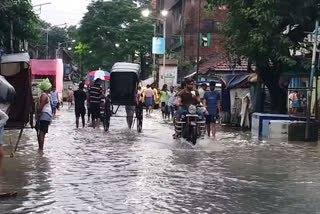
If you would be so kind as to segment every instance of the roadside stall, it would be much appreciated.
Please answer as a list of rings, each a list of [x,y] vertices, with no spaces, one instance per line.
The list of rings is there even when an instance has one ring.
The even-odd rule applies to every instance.
[[[232,74],[228,75],[221,76],[222,85],[221,96],[221,105],[223,114],[222,123],[228,123],[236,125],[239,125],[243,127],[250,127],[249,112],[249,108],[251,100],[249,80],[248,79],[250,75],[248,74]]]
[[[62,59],[33,59],[34,60],[31,60],[32,83],[33,81],[33,94],[34,98],[38,97],[38,96],[40,92],[37,88],[36,85],[43,80],[47,78],[48,78],[59,94],[60,99],[62,97],[63,87],[63,64]]]

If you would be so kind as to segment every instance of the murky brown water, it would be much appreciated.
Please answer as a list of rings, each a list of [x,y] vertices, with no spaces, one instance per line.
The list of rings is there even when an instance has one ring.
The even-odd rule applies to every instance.
[[[220,129],[216,140],[206,139],[194,148],[184,143],[172,139],[173,132],[170,124],[164,123],[156,112],[152,118],[145,119],[143,133],[139,134],[135,131],[126,129],[125,119],[112,117],[110,133],[89,128],[75,130],[73,111],[63,110],[52,124],[46,142],[44,154],[38,153],[35,130],[27,130],[15,158],[5,158],[0,179],[0,192],[17,191],[19,197],[0,200],[0,213],[196,213],[244,213],[320,213],[320,146],[290,144],[283,142],[258,142],[251,140],[249,134],[230,129]]]

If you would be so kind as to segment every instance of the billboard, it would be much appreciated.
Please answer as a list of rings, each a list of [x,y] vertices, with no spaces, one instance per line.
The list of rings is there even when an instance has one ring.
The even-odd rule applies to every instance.
[[[160,37],[153,37],[152,44],[152,53],[155,54],[164,54],[165,52],[165,42],[164,38]]]
[[[164,68],[163,69],[163,65],[160,64],[159,77],[159,86],[161,89],[163,85],[166,84],[170,87],[171,86],[176,86],[177,84],[177,67],[176,65],[172,66],[173,65],[168,65]]]

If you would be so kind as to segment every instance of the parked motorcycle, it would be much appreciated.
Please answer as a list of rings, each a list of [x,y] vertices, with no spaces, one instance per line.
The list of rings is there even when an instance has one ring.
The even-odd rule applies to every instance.
[[[190,142],[194,145],[196,145],[198,139],[204,137],[206,128],[205,127],[205,119],[202,119],[197,113],[197,107],[193,105],[190,105],[187,110],[187,113],[184,115],[182,115],[179,121],[175,121],[175,132],[176,132],[175,136],[178,138],[183,138]]]

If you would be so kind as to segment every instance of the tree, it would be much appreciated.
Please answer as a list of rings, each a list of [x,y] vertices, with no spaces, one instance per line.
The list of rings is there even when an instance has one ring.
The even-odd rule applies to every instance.
[[[37,25],[39,21],[37,15],[33,12],[32,7],[30,0],[5,0],[0,3],[0,46],[5,48],[7,51],[5,52],[17,52],[22,51],[21,45],[27,40],[36,39],[38,35]]]
[[[81,26],[78,32],[80,42],[90,47],[91,55],[86,52],[82,52],[82,61],[83,69],[89,70],[96,69],[100,67],[104,69],[110,69],[115,62],[129,59],[133,62],[139,57],[142,62],[146,54],[150,52],[153,32],[152,22],[141,18],[141,9],[137,3],[137,1],[129,0],[115,0],[113,1],[96,1],[91,3],[88,7],[88,11],[81,22]],[[86,56],[90,58],[90,60],[86,60]]]
[[[39,33],[38,37],[30,41],[30,46],[34,48],[35,49],[37,53],[34,57],[42,59],[45,59],[48,54],[48,58],[55,58],[56,56],[56,51],[59,45],[59,43],[63,43],[62,47],[67,46],[65,45],[70,45],[72,40],[74,40],[69,35],[69,29],[73,29],[73,26],[69,27],[70,28],[64,27],[54,26],[49,23],[46,22],[41,20],[38,25],[37,28],[39,32]]]
[[[257,72],[259,77],[266,85],[269,89],[272,101],[272,108],[273,112],[286,113],[286,94],[287,88],[280,87],[278,84],[281,72],[287,70],[294,70],[299,65],[299,61],[294,55],[290,53],[290,50],[298,50],[301,46],[306,35],[304,32],[314,30],[314,20],[316,19],[318,9],[314,6],[318,4],[318,0],[217,0],[208,0],[210,7],[226,6],[229,13],[222,30],[225,35],[225,46],[228,54],[246,58],[257,66]]]

